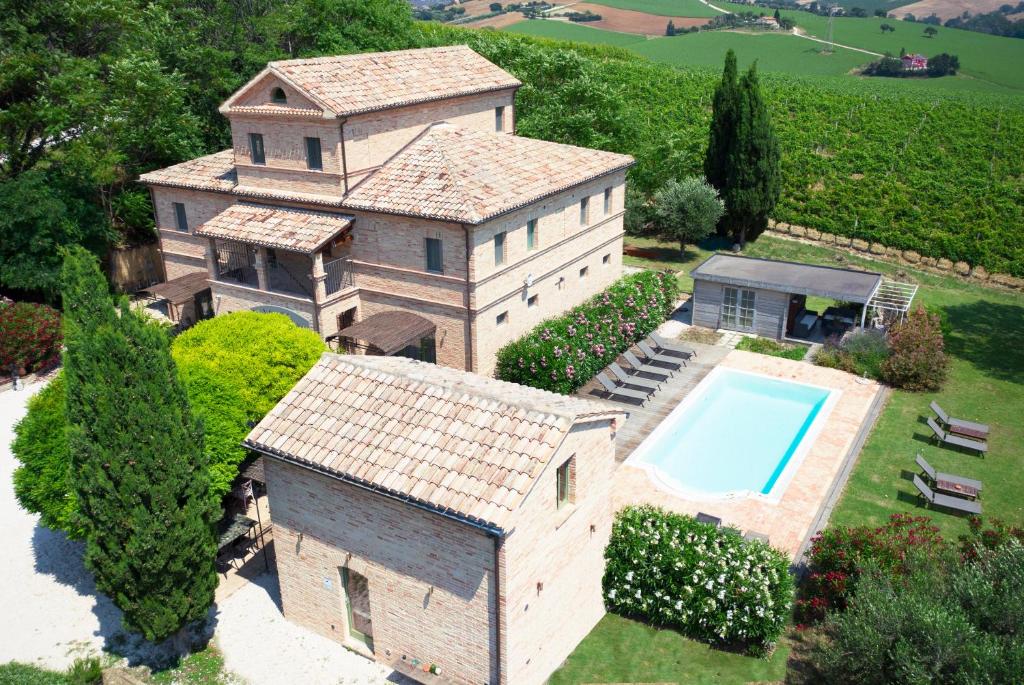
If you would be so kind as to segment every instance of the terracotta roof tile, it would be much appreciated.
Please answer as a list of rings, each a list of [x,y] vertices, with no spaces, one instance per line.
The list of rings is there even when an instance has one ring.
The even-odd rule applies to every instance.
[[[338,355],[327,353],[248,436],[245,445],[289,461],[305,464],[446,510],[465,519],[501,528],[522,501],[576,420],[622,413],[619,409],[597,402],[550,393],[431,364],[395,357]],[[387,397],[385,411],[371,415],[356,406],[368,397]],[[541,423],[545,423],[544,440],[506,433]],[[466,414],[467,421],[453,422],[446,435],[433,427],[456,414]],[[412,412],[424,396],[432,400]],[[393,413],[395,417],[379,422],[382,413]],[[514,450],[494,447],[499,443],[516,446]],[[519,416],[518,422],[495,417]],[[366,425],[375,421],[379,424],[371,430]]]
[[[466,46],[447,46],[442,47],[269,62],[267,71],[284,79],[335,116],[344,116],[448,98],[521,86],[520,81]],[[230,105],[229,99],[227,109],[231,111],[251,109]]]
[[[237,180],[234,164],[234,152],[229,149],[141,175],[140,181],[148,184],[178,187],[193,189],[229,192],[235,187]]]
[[[344,215],[292,208],[270,206],[244,202],[240,202],[232,205],[197,228],[195,235],[237,241],[245,243],[309,253],[321,248],[326,242],[351,225],[351,218]]]
[[[445,122],[431,126],[352,190],[342,203],[346,207],[475,224],[633,164],[633,158],[625,155],[509,135],[465,129]]]

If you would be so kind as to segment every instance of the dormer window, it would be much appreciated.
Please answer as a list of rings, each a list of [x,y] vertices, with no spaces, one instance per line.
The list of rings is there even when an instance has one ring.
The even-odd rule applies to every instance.
[[[283,105],[287,104],[287,96],[283,89],[279,87],[274,87],[271,92],[271,100],[274,104],[278,104]]]

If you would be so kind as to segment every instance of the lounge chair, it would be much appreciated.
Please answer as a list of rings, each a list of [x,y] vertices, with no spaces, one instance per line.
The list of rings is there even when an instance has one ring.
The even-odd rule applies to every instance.
[[[652,333],[648,337],[646,341],[654,350],[663,355],[674,356],[689,360],[689,359],[697,356],[696,350],[689,350],[680,345],[662,337],[656,333]]]
[[[699,512],[695,517],[696,521],[703,523],[711,524],[717,527],[721,527],[722,518],[707,514],[703,512]]]
[[[963,486],[968,489],[979,493],[982,489],[982,482],[977,480],[942,472],[936,472],[919,452],[915,459],[917,466],[922,470],[922,474],[928,479],[933,486],[940,482],[950,484],[954,486]]]
[[[948,444],[976,451],[983,454],[988,450],[986,442],[963,437],[943,431],[930,416],[927,420],[927,422],[937,440],[944,444]]]
[[[672,372],[664,367],[653,366],[643,362],[636,357],[632,352],[627,350],[623,355],[625,359],[636,371],[646,374],[654,380],[667,381]]]
[[[685,365],[685,361],[676,358],[660,355],[644,342],[640,341],[637,346],[647,359],[646,363],[650,365],[657,366],[675,371]]]
[[[913,482],[918,490],[921,497],[928,503],[932,505],[967,513],[979,515],[982,513],[982,508],[979,502],[933,492],[929,486],[916,474],[913,477]]]
[[[636,374],[630,375],[614,361],[609,365],[608,369],[618,382],[620,386],[627,386],[629,385],[640,386],[636,389],[654,391],[659,390],[662,382],[642,377]]]
[[[931,401],[930,407],[944,427],[951,432],[956,434],[960,434],[977,439],[986,439],[990,431],[989,425],[949,417],[937,402]]]
[[[651,392],[638,391],[616,386],[607,376],[604,372],[600,372],[597,376],[599,382],[611,399],[615,399],[622,401],[643,404],[649,397]]]

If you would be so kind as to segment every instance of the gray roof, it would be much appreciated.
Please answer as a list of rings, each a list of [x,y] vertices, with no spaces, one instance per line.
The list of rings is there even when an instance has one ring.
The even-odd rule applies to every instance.
[[[791,262],[769,260],[726,254],[714,254],[690,273],[695,280],[703,280],[732,285],[778,291],[794,294],[812,295],[860,303],[868,302],[883,278],[879,273]]]

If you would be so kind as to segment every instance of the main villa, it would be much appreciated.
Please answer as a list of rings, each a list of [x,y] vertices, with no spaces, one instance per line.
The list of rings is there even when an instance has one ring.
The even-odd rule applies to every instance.
[[[592,296],[620,277],[626,171],[634,161],[628,156],[515,136],[515,93],[522,83],[465,46],[272,62],[219,108],[230,122],[233,148],[143,175],[151,191],[165,274],[164,292],[175,293],[182,324],[210,315],[245,309],[282,312],[348,351],[410,357],[485,374],[492,373],[497,349],[543,320]]]

